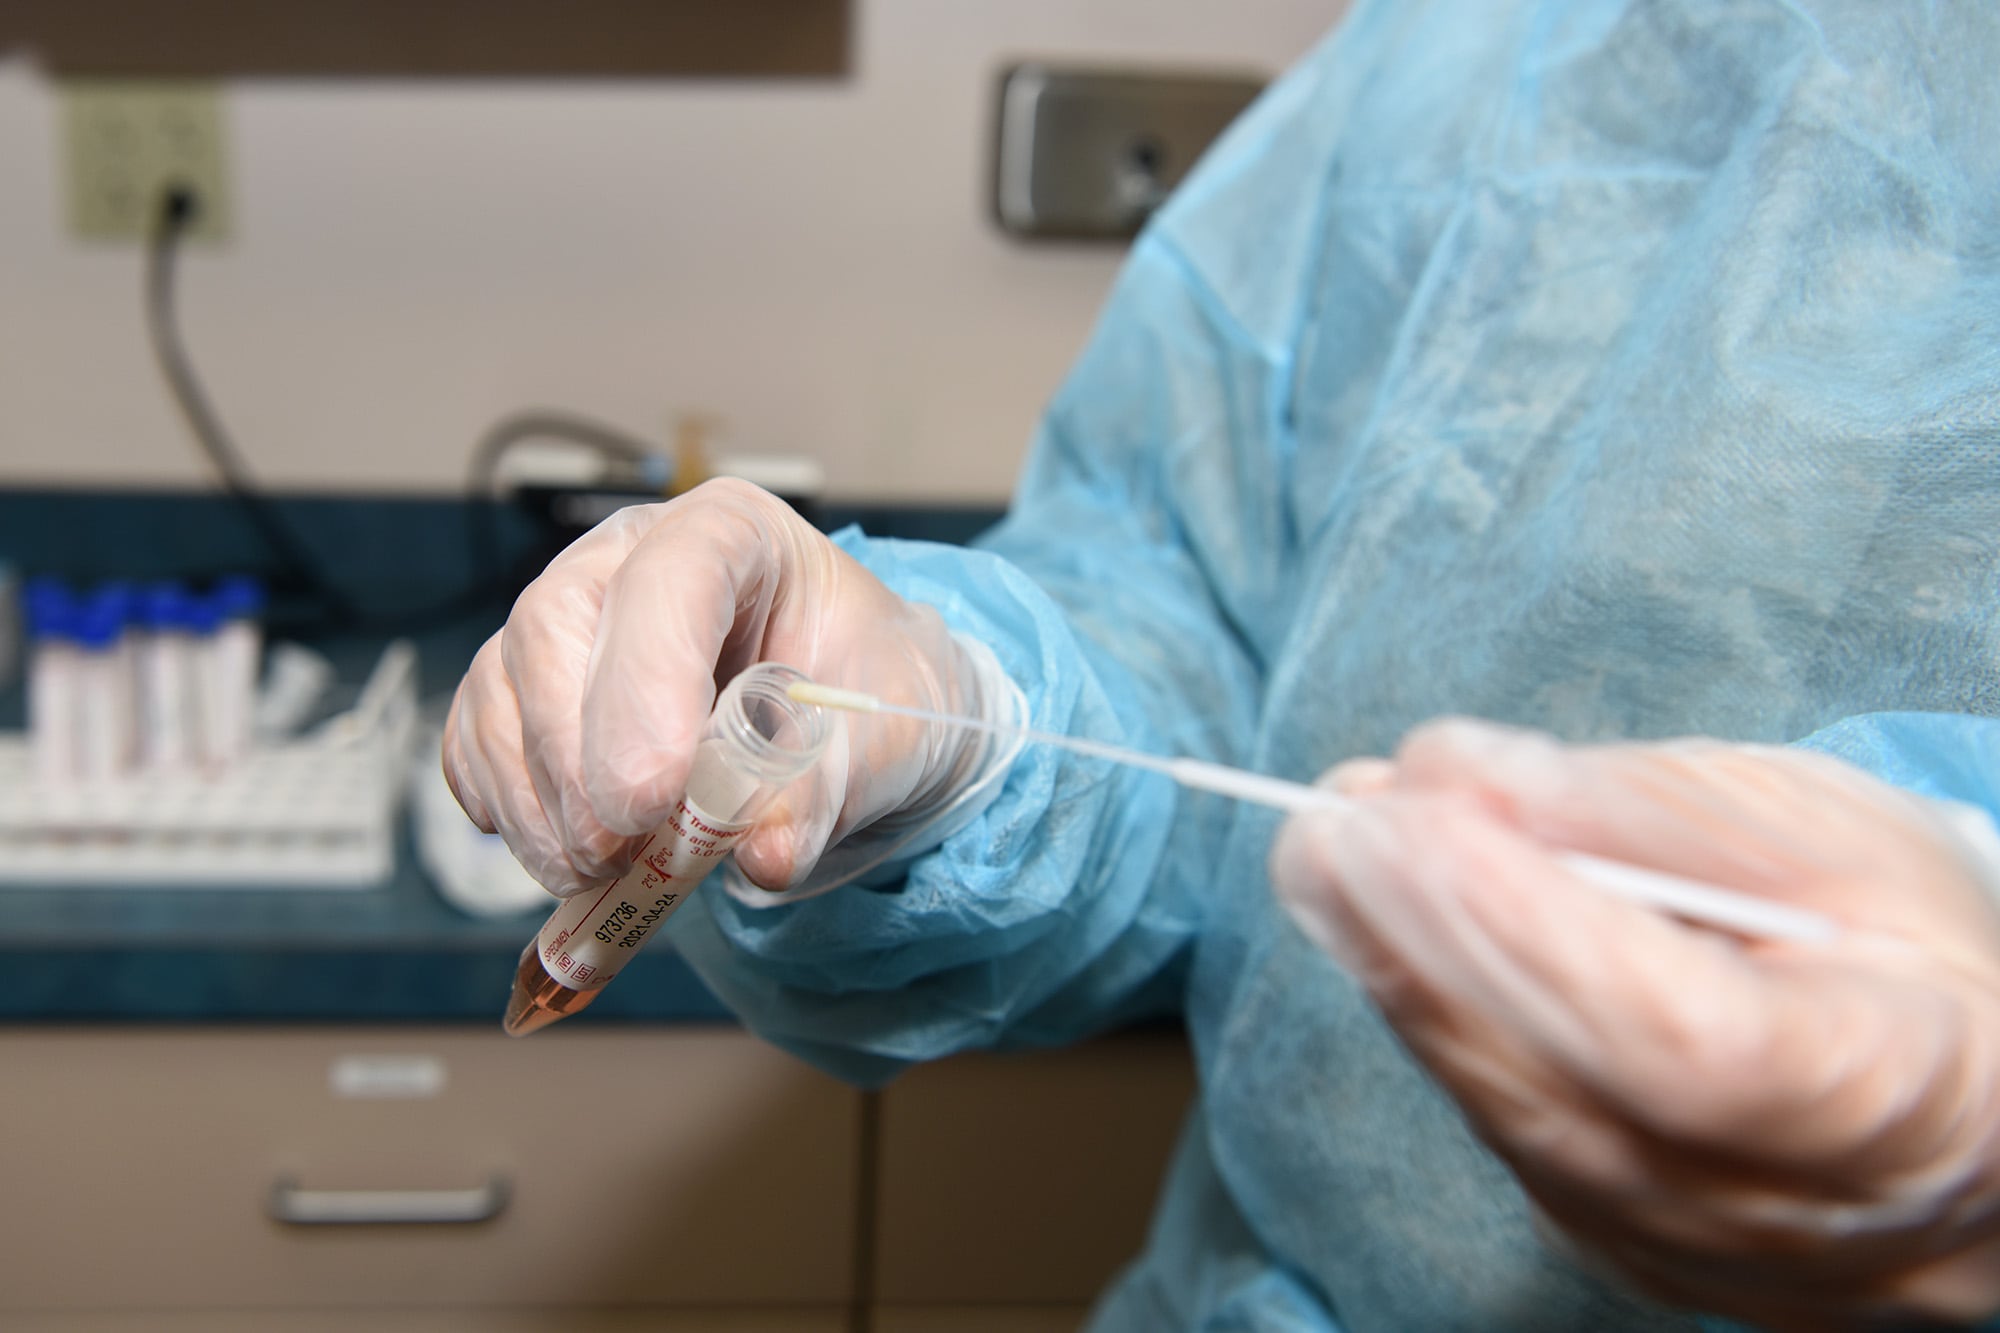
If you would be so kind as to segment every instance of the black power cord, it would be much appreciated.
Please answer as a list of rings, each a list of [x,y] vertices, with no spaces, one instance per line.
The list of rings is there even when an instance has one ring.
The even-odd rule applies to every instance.
[[[319,602],[336,627],[351,627],[362,619],[359,608],[325,572],[309,548],[275,504],[262,494],[194,371],[178,329],[175,301],[175,263],[184,237],[196,216],[200,201],[193,190],[175,182],[163,191],[148,245],[145,279],[146,318],[154,354],[175,402],[196,441],[213,464],[224,485],[268,547],[286,576]]]
[[[488,430],[473,451],[467,479],[471,576],[465,589],[433,605],[387,615],[366,613],[331,577],[280,508],[261,491],[195,371],[177,324],[174,279],[181,243],[197,215],[199,200],[192,188],[173,183],[163,191],[148,246],[145,280],[145,308],[150,339],[160,370],[193,437],[276,560],[283,575],[322,607],[327,629],[401,632],[489,609],[491,603],[526,580],[504,553],[499,517],[502,500],[495,487],[499,464],[510,449],[527,439],[552,438],[578,444],[637,468],[661,452],[647,441],[581,415],[549,409],[526,410],[507,417]]]

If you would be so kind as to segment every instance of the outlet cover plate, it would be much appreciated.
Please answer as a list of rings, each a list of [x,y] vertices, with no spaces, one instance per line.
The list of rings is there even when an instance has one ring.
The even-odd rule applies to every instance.
[[[61,83],[62,127],[69,224],[73,236],[92,241],[141,241],[151,233],[166,186],[181,181],[196,190],[199,205],[187,235],[211,242],[226,240],[231,232],[231,196],[220,86],[214,82],[77,80]]]

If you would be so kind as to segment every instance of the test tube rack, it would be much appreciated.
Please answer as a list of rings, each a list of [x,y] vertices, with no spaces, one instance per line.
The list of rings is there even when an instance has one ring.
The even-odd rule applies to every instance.
[[[416,657],[413,647],[401,640],[386,650],[355,706],[308,735],[259,750],[216,772],[138,773],[94,782],[48,783],[37,777],[25,736],[0,734],[0,889],[31,886],[369,888],[387,881],[394,871],[397,827],[417,719]]]

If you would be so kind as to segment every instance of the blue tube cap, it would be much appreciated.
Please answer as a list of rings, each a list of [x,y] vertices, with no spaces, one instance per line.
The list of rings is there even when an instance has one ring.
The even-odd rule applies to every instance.
[[[78,643],[87,649],[98,651],[107,650],[116,644],[125,629],[122,606],[117,598],[98,595],[85,601],[76,607],[73,622],[73,634]]]
[[[28,633],[31,637],[68,638],[74,635],[75,603],[68,589],[60,580],[47,576],[41,576],[29,581],[23,592],[22,604]]]
[[[182,626],[198,636],[212,635],[224,619],[213,598],[190,595],[186,597],[185,610],[181,621]]]
[[[141,595],[139,589],[132,583],[120,579],[99,584],[92,599],[106,608],[107,613],[114,616],[121,627],[139,622],[141,618]]]
[[[249,576],[237,575],[223,578],[216,583],[211,594],[211,600],[222,620],[253,619],[262,613],[266,605],[265,589],[258,580]]]
[[[166,631],[186,628],[187,604],[190,598],[187,590],[178,584],[169,582],[152,585],[146,588],[141,599],[140,618],[147,627],[155,631]]]

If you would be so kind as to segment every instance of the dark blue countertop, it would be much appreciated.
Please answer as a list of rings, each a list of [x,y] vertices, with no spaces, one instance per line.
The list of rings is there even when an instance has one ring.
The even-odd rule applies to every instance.
[[[468,917],[441,899],[419,865],[405,827],[392,880],[372,889],[0,887],[0,1022],[499,1022],[519,954],[545,913],[502,919]],[[466,576],[466,506],[462,501],[323,497],[281,501],[303,537],[320,550],[352,553],[336,566],[351,595],[417,641],[425,699],[448,693],[482,640],[504,619],[505,594],[429,616],[422,609]],[[0,491],[0,557],[29,572],[77,578],[190,576],[262,567],[256,539],[224,497],[204,495],[112,495]],[[729,1016],[670,947],[656,940],[575,1023],[712,1021]],[[962,541],[998,517],[990,510],[847,509],[822,513],[824,527],[859,520],[871,533]],[[287,604],[281,587],[274,631],[312,643],[359,678],[389,635],[385,628],[351,627],[320,632]],[[19,726],[19,695],[0,700],[0,726]],[[116,550],[82,536],[108,531],[126,536]],[[509,538],[524,548],[529,534],[515,528]]]

